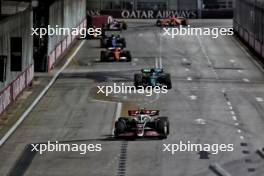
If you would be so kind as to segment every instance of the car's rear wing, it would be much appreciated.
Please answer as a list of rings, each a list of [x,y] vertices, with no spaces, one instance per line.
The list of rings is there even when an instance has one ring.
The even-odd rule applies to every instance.
[[[144,114],[150,115],[151,116],[155,116],[159,115],[159,110],[144,110]],[[140,110],[128,110],[128,115],[131,116],[136,116],[140,114]]]

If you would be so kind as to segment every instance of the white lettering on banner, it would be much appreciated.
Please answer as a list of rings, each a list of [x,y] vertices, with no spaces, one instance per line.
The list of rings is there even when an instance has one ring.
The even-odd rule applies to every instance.
[[[2,113],[11,102],[11,88],[9,85],[1,95],[0,93],[0,114]]]
[[[12,87],[13,85],[13,100],[15,100],[19,94],[25,87],[25,73],[23,73],[18,79],[14,81]]]
[[[92,16],[100,16],[101,15],[99,10],[89,10],[88,12],[87,10],[87,15]]]
[[[57,60],[61,54],[61,44],[59,44],[56,48],[56,55],[55,59]]]
[[[34,66],[33,65],[27,70],[26,74],[27,72],[27,85],[29,85],[33,79],[34,77]]]
[[[152,19],[165,18],[173,16],[178,16],[188,18],[197,18],[197,14],[195,10],[182,10],[172,11],[174,10],[168,11],[162,11],[144,10],[137,10],[131,11],[127,10],[123,10],[121,13],[121,17],[124,18],[129,18],[146,19]]]

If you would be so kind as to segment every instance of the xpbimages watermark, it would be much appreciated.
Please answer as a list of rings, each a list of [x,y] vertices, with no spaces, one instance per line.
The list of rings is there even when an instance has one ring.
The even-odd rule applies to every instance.
[[[41,155],[50,152],[77,152],[82,155],[86,154],[88,152],[98,152],[102,151],[102,145],[100,144],[87,144],[63,143],[59,143],[58,141],[54,142],[52,142],[48,141],[47,143],[37,144],[32,144],[30,145],[31,149],[31,152],[36,152],[40,154]]]
[[[150,96],[151,96],[154,94],[164,94],[168,93],[168,91],[167,86],[145,86],[147,87],[142,86],[134,87],[136,86],[125,85],[125,83],[121,83],[121,85],[114,83],[114,85],[104,86],[97,86],[98,92],[97,90],[97,94],[104,94],[107,96],[109,96],[111,94],[144,94],[149,97]]]
[[[172,154],[173,155],[177,152],[197,152],[204,151],[208,152],[212,154],[217,154],[220,152],[230,152],[234,151],[234,144],[203,144],[191,143],[191,141],[183,142],[185,141],[178,141],[178,143],[170,144],[163,144],[162,152],[168,152]]]
[[[71,28],[59,27],[59,25],[54,26],[56,27],[51,27],[49,24],[47,28],[31,28],[32,33],[30,34],[33,36],[35,35],[40,37],[41,38],[42,38],[47,35],[50,36],[56,35],[59,36],[67,36],[69,35],[76,36],[80,35],[80,38],[86,38],[88,35],[93,36],[98,36],[102,35],[102,29],[100,28]]]
[[[233,28],[226,28],[222,27],[218,28],[206,28],[208,27],[200,28],[194,28],[189,25],[186,27],[185,27],[181,25],[179,27],[175,28],[163,28],[164,34],[163,32],[163,36],[170,36],[171,38],[175,38],[175,36],[212,36],[212,38],[217,38],[220,36],[229,36],[234,35],[234,31]]]

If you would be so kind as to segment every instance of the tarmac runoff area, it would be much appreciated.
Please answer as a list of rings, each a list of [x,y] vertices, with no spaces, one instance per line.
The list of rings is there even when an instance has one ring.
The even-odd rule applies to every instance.
[[[134,176],[138,175],[165,176],[175,175],[180,176],[238,176],[261,176],[264,172],[264,162],[262,149],[264,145],[264,103],[264,72],[254,59],[234,37],[224,36],[214,39],[209,36],[179,36],[172,39],[168,37],[160,37],[161,29],[146,21],[128,21],[129,28],[121,34],[126,38],[127,48],[131,51],[133,59],[131,63],[101,63],[97,62],[100,52],[99,41],[93,40],[84,41],[80,48],[72,58],[68,65],[61,73],[23,122],[8,139],[0,149],[0,175],[23,175],[27,176],[52,175],[58,176],[63,175],[103,175]],[[121,116],[125,116],[128,109],[140,107],[159,109],[162,116],[168,116],[170,121],[170,134],[166,140],[141,139],[132,141],[116,140],[112,138],[114,120]],[[173,87],[167,94],[154,95],[149,97],[140,95],[126,95],[122,94],[106,96],[96,94],[96,86],[101,85],[110,85],[116,82],[123,82],[129,85],[133,85],[133,74],[137,72],[144,67],[154,67],[158,65],[162,67],[171,74]],[[89,152],[82,156],[77,152],[51,152],[41,155],[39,153],[30,151],[30,144],[48,143],[48,141],[72,144],[102,144],[102,152]],[[180,140],[198,144],[233,144],[234,151],[215,154],[204,152],[177,152],[173,153],[163,151],[163,144],[178,144]],[[232,22],[228,20],[203,20],[205,21],[195,20],[190,22],[195,26],[211,27],[218,26],[230,27]],[[32,102],[34,98],[26,100]],[[49,80],[55,75],[51,74]]]

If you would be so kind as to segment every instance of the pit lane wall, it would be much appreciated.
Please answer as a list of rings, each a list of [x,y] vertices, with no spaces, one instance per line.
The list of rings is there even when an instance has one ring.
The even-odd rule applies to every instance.
[[[33,53],[33,40],[30,35],[32,31],[30,31],[33,26],[33,18],[32,11],[28,10],[22,12],[8,18],[0,22],[0,55],[4,55],[7,56],[6,73],[6,78],[2,83],[0,80],[0,116],[4,111],[11,103],[17,99],[19,95],[26,87],[30,85],[32,81],[34,76]],[[16,72],[18,71],[11,71],[11,54],[10,37],[22,37],[22,71]]]
[[[237,35],[252,49],[261,57],[261,61],[264,62],[264,9],[264,0],[237,0],[235,1],[234,20],[234,29]]]
[[[57,24],[60,28],[78,28],[78,29],[82,28],[86,28],[87,23],[86,20],[86,0],[58,0],[60,1],[56,1],[50,6],[49,11],[49,25],[54,28],[55,28]],[[78,36],[68,35],[69,36],[52,35],[54,36],[49,36],[48,41],[48,69],[49,71],[53,68],[55,63],[61,58],[77,39]]]

